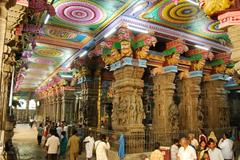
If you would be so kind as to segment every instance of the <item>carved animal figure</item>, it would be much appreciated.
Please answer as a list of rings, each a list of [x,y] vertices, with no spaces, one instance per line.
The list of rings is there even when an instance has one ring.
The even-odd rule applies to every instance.
[[[202,8],[205,13],[209,16],[210,16],[218,12],[223,11],[229,8],[234,5],[234,0],[200,0],[200,8]]]
[[[192,66],[192,70],[195,71],[203,70],[203,68],[205,64],[205,60],[203,59],[196,62],[193,62]]]
[[[180,58],[180,55],[175,53],[173,54],[164,58],[166,58],[166,65],[170,66],[171,65],[177,65]]]
[[[225,72],[227,75],[233,76],[235,72],[234,68],[227,68]]]
[[[149,46],[144,46],[142,47],[137,49],[136,52],[136,58],[139,59],[146,59],[148,55],[149,51]]]
[[[113,48],[112,47],[111,53],[111,57],[113,60],[113,62],[115,62],[121,59],[122,57],[120,53],[119,53],[117,49]]]
[[[219,65],[215,67],[214,66],[214,71],[215,73],[219,73],[223,74],[225,72],[226,68],[225,64],[220,64],[222,65]]]

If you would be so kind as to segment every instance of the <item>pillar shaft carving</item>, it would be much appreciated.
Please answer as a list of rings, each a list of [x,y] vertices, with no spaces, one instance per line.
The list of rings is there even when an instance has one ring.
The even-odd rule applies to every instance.
[[[179,113],[178,108],[174,102],[173,97],[176,86],[175,87],[174,81],[176,73],[167,73],[165,74],[160,74],[153,77],[153,81],[154,85],[153,89],[154,97],[154,104],[153,121],[152,123],[153,131],[163,135],[164,134],[166,134],[164,138],[165,140],[168,139],[170,144],[171,138],[168,136],[173,136],[174,138],[174,132],[176,137],[178,135],[179,127]],[[162,139],[161,142],[163,141]]]
[[[3,60],[4,44],[4,40],[6,29],[6,25],[7,11],[6,6],[5,8],[6,3],[0,2],[0,80],[1,86],[3,86],[3,87],[0,88],[0,117],[4,118],[3,116],[3,112],[5,104],[4,103],[4,99],[5,95],[7,92],[6,93],[4,87],[2,84],[3,75],[2,74],[2,66]],[[1,130],[4,126],[3,125],[3,119],[0,120],[1,125],[0,123],[0,128]]]
[[[221,80],[216,80],[214,81],[210,81],[204,82],[203,90],[203,94],[204,98],[203,105],[206,112],[205,113],[208,125],[209,128],[221,128],[228,127],[230,126],[229,113],[230,115],[229,107],[227,101],[227,96],[225,92],[224,85],[225,81]]]
[[[113,89],[114,93],[113,100],[113,104],[112,125],[114,130],[123,131],[133,131],[138,130],[142,131],[143,130],[143,126],[142,121],[145,117],[142,100],[141,98],[143,90],[144,83],[141,79],[143,75],[144,69],[142,68],[137,67],[133,66],[126,66],[124,67],[119,69],[115,71],[114,72],[115,81],[113,84]]]
[[[62,101],[61,106],[61,121],[65,121],[66,120],[65,117],[66,117],[65,114],[65,95],[63,94],[61,98],[61,103]]]
[[[56,96],[56,102],[57,100],[56,109],[56,121],[60,121],[61,119],[60,114],[61,116],[61,98],[59,94],[57,95]]]
[[[193,78],[190,78],[179,81],[178,89],[180,100],[179,108],[180,122],[180,129],[186,130],[189,131],[196,130],[203,127],[203,119],[204,119],[202,111],[202,99],[200,95],[201,93],[201,89],[200,85],[201,81],[201,77],[197,77]]]

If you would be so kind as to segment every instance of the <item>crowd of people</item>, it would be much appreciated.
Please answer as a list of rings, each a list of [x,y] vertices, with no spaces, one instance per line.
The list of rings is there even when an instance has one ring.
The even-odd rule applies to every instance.
[[[103,134],[99,134],[99,139],[95,141],[93,136],[91,132],[90,132],[86,135],[81,125],[77,126],[71,126],[72,130],[69,130],[69,126],[67,126],[64,122],[56,124],[57,123],[47,123],[44,128],[42,124],[41,123],[37,129],[37,139],[38,145],[41,145],[45,147],[46,155],[46,159],[49,160],[63,160],[67,159],[72,160],[79,160],[79,156],[83,150],[83,148],[85,148],[86,158],[86,160],[91,160],[95,154],[97,160],[108,160],[107,155],[107,150],[110,149],[110,145],[108,141],[109,139],[110,138]],[[70,131],[72,133],[67,133]]]
[[[47,123],[44,128],[41,123],[37,129],[38,134],[37,139],[38,145],[44,146],[46,150],[46,160],[61,160],[67,159],[74,160],[78,160],[80,155],[85,147],[86,160],[92,160],[93,157],[96,157],[96,160],[108,160],[107,152],[110,148],[109,139],[106,135],[100,134],[96,142],[91,132],[86,133],[81,125],[77,126],[72,126],[70,131],[68,126],[63,122],[58,124],[54,123]],[[173,140],[173,144],[170,149],[170,154],[171,160],[234,160],[234,138],[230,132],[225,132],[219,142],[213,131],[208,137],[201,129],[201,133],[197,139],[194,134],[190,133],[187,137],[184,137],[179,140],[175,139]],[[161,151],[160,143],[157,142],[155,145],[155,150],[151,154],[149,158],[147,157],[143,158],[146,160],[165,160],[164,155]]]
[[[170,149],[171,155],[171,160],[234,160],[234,138],[231,134],[231,132],[227,132],[223,134],[222,138],[218,141],[216,136],[215,135],[212,131],[208,137],[205,135],[203,130],[201,130],[201,134],[200,134],[198,139],[196,139],[194,134],[190,133],[188,137],[184,137],[179,140],[175,139],[173,144]],[[161,144],[157,143],[156,144],[155,150],[151,153],[150,160],[164,160],[163,153],[161,152],[160,145]]]

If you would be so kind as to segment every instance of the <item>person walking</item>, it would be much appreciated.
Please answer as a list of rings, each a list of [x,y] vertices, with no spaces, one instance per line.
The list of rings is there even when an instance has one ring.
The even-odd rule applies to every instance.
[[[66,132],[64,131],[62,131],[61,134],[60,149],[60,157],[61,159],[65,159],[66,157],[66,152],[67,148],[68,140],[66,136]]]
[[[155,146],[155,150],[152,152],[150,156],[150,160],[164,160],[163,154],[161,153],[160,148],[160,143],[158,142],[156,142]]]
[[[80,141],[80,139],[77,135],[78,131],[77,133],[77,129],[76,131],[74,128],[72,136],[69,138],[68,145],[67,145],[69,149],[70,160],[78,160],[78,156],[80,151],[79,147]]]
[[[51,136],[48,138],[45,147],[46,145],[47,155],[47,159],[50,160],[57,160],[58,157],[57,153],[58,155],[58,151],[60,143],[59,138],[55,135],[58,134],[54,131],[56,130],[50,130],[50,132]]]
[[[188,141],[184,136],[182,139],[181,137],[180,143],[181,147],[180,148],[177,156],[178,160],[197,160],[197,157],[195,149],[191,146],[190,146]]]
[[[216,147],[216,143],[214,139],[209,139],[208,142],[209,149],[208,151],[210,159],[211,160],[224,160],[221,150]]]
[[[100,140],[96,141],[95,144],[96,156],[96,160],[108,160],[107,156],[107,152],[106,154],[107,150],[111,149],[110,148],[110,145],[108,141],[109,139],[109,137],[105,137],[107,136],[102,134],[100,136]]]
[[[224,138],[220,139],[218,147],[220,148],[223,156],[224,160],[232,160],[234,156],[233,151],[233,141],[229,138],[231,137],[228,133],[224,133],[223,137]]]
[[[38,132],[37,137],[38,145],[41,145],[42,139],[42,138],[44,131],[42,123],[41,123],[37,129],[37,134]]]
[[[91,160],[93,155],[94,141],[94,139],[91,133],[90,132],[89,136],[86,137],[83,141],[84,145],[85,143],[86,156],[86,160]]]

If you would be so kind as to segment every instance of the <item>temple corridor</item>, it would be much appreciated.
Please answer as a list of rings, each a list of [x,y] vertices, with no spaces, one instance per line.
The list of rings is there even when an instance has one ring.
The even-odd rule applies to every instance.
[[[171,148],[174,144],[177,151],[189,145],[193,147],[198,158],[191,158],[201,160],[211,142],[212,149],[216,146],[220,148],[223,159],[233,159],[240,154],[240,28],[240,0],[15,0],[0,0],[0,157],[7,155],[7,160],[33,160],[65,158],[68,148],[71,157],[77,156],[81,146],[86,147],[90,151],[82,154],[80,159],[91,158],[94,147],[97,141],[104,141],[105,160],[146,160],[145,156],[151,159],[150,153],[156,149],[164,152],[164,159],[176,159],[177,154],[170,155]],[[42,136],[47,139],[47,147],[38,144]],[[70,137],[75,137],[75,142],[70,145]],[[20,158],[8,158],[15,155],[16,150]],[[228,145],[221,148],[223,142]],[[230,155],[226,154],[226,149],[230,151]],[[183,144],[181,139],[185,139]],[[187,158],[178,158],[182,160]]]

